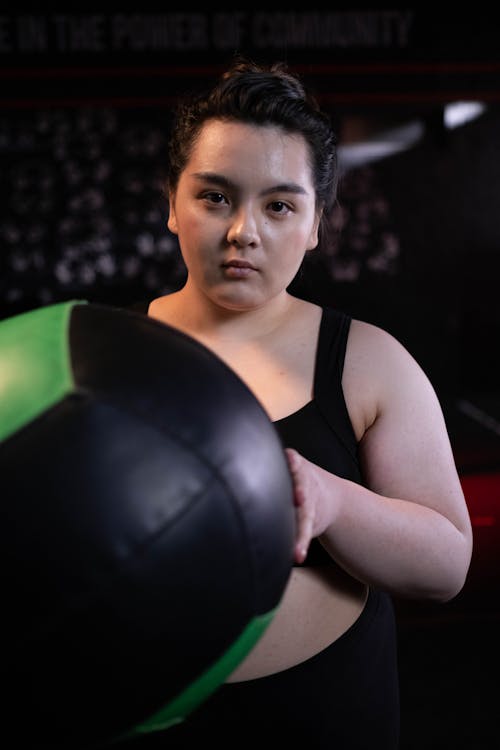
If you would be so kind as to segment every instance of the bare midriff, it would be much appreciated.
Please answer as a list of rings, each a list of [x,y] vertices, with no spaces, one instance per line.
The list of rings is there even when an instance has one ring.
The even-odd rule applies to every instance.
[[[294,567],[277,612],[267,629],[249,654],[226,681],[233,682],[259,678],[294,666],[315,655],[327,647],[347,631],[360,615],[366,602],[368,589],[366,585],[350,577],[332,563],[332,567]]]

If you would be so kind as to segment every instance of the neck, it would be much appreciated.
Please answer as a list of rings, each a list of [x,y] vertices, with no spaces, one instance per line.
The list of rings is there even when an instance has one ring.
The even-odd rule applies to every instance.
[[[279,328],[289,317],[292,309],[299,300],[285,292],[269,301],[264,305],[255,308],[239,310],[228,309],[214,304],[211,300],[192,293],[186,285],[179,292],[160,299],[156,312],[158,317],[162,317],[162,300],[164,307],[164,319],[189,334],[201,338],[216,338],[222,340],[236,340],[241,343],[263,337]]]

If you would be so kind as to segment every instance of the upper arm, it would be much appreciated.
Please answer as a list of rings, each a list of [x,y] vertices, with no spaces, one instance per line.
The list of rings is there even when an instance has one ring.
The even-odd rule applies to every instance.
[[[427,376],[406,349],[391,335],[375,326],[353,320],[350,334],[344,376],[344,388],[347,404],[359,432],[359,452],[365,483],[376,493],[425,505],[441,513],[465,534],[470,535],[470,522],[443,414],[436,394]]]

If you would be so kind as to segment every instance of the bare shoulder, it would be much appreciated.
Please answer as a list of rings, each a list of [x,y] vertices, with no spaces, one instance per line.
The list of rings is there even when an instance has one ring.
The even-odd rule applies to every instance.
[[[405,346],[394,336],[386,330],[373,324],[353,318],[351,324],[346,353],[346,365],[348,370],[359,377],[366,377],[373,382],[378,376],[399,378],[402,370],[407,370],[409,375],[413,370],[418,377],[425,376],[419,364]]]
[[[392,334],[379,326],[360,320],[352,319],[347,346],[343,378],[343,387],[347,405],[358,439],[362,437],[366,431],[389,406],[395,406],[399,401],[403,402],[435,399],[434,389],[422,368],[405,346]]]
[[[354,318],[351,323],[349,341],[349,345],[356,355],[368,354],[372,357],[375,349],[375,351],[382,347],[386,353],[392,350],[396,353],[398,351],[407,351],[404,347],[398,340],[398,339],[386,330],[374,324]]]
[[[160,318],[164,317],[167,312],[175,306],[175,298],[176,294],[173,293],[153,298],[150,302],[148,309],[148,314],[152,317]]]

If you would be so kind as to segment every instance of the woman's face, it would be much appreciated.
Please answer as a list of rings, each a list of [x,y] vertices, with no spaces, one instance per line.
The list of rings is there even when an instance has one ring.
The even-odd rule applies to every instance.
[[[204,123],[185,168],[181,174],[175,193],[170,195],[169,229],[177,235],[188,272],[187,289],[210,299],[215,305],[234,310],[254,309],[283,293],[296,274],[306,251],[317,246],[319,215],[317,211],[307,142],[299,135],[291,135],[274,126],[258,126],[229,121],[211,120]]]

